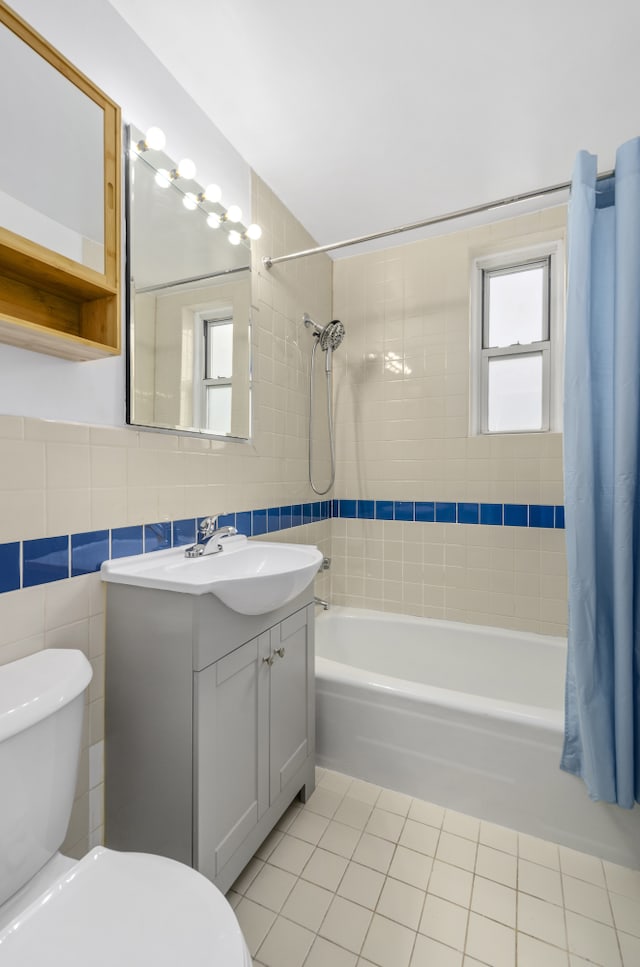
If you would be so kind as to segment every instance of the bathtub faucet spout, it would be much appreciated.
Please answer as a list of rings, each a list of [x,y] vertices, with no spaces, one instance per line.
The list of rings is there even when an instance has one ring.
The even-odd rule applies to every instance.
[[[329,602],[318,597],[314,597],[314,603],[322,606],[322,607],[325,611],[329,609]]]

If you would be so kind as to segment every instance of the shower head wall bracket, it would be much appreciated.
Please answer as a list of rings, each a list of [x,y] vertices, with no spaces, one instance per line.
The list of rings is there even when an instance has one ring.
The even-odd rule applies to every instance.
[[[340,320],[332,320],[323,327],[319,326],[306,312],[303,316],[303,320],[305,327],[313,329],[313,334],[319,341],[321,349],[324,351],[337,349],[341,343],[345,335],[345,328]]]
[[[311,328],[313,331],[313,335],[319,337],[323,331],[323,327],[319,326],[307,313],[303,313],[303,322],[306,328]]]

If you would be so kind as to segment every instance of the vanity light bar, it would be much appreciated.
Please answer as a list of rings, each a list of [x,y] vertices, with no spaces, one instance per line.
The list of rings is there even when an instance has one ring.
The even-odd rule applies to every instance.
[[[159,127],[153,126],[147,130],[145,137],[137,142],[135,146],[136,150],[140,153],[147,150],[161,150],[165,147],[166,141],[166,137],[163,131]]]
[[[194,211],[199,209],[207,215],[207,223],[210,228],[216,229],[226,222],[241,225],[242,212],[238,205],[231,205],[225,210],[221,203],[222,191],[218,185],[211,183],[198,192],[185,191],[176,183],[178,179],[193,180],[196,174],[196,165],[190,158],[184,158],[173,168],[158,168],[146,157],[145,161],[156,171],[155,180],[158,187],[166,188],[172,185],[183,194],[183,204],[187,210]],[[134,158],[150,150],[161,151],[166,143],[166,137],[161,129],[153,125],[147,131],[144,137],[136,140],[131,133],[131,154]],[[242,240],[255,241],[261,237],[262,231],[259,225],[252,223],[243,231],[234,228],[228,232],[229,243],[237,246]],[[206,202],[220,205],[222,212],[210,211],[203,206]]]

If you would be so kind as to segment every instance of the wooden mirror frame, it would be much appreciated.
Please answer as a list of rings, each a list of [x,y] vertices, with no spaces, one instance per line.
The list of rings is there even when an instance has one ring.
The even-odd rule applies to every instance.
[[[79,361],[120,354],[121,350],[120,325],[121,209],[122,129],[120,108],[4,3],[0,0],[0,23],[14,33],[102,109],[104,118],[104,272],[98,272],[0,226],[0,341],[39,352]]]

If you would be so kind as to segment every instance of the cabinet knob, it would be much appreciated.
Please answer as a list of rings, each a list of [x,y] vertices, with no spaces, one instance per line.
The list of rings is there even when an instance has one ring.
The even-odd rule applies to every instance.
[[[283,658],[285,654],[285,649],[282,645],[282,647],[278,648],[275,653],[276,654],[280,657]]]
[[[273,664],[275,660],[275,654],[273,654],[268,657],[266,657],[262,659],[264,664],[265,663],[269,665],[269,666],[273,665]]]

